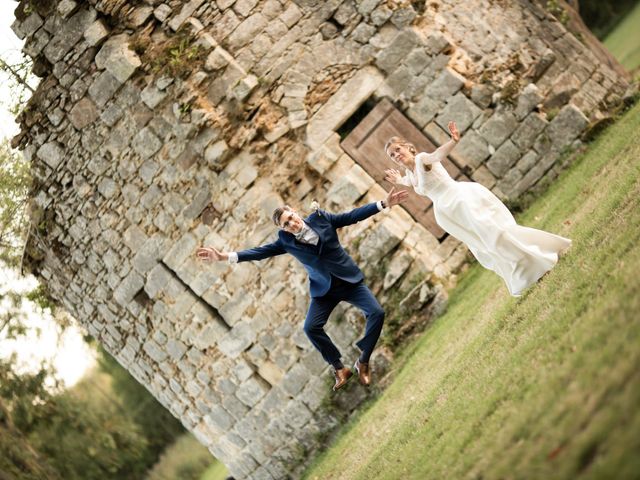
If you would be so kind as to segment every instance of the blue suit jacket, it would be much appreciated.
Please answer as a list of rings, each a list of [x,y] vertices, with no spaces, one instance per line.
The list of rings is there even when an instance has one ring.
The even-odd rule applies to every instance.
[[[303,264],[309,275],[310,293],[312,297],[321,297],[327,293],[331,284],[331,274],[348,282],[355,283],[363,279],[362,272],[340,244],[337,233],[338,228],[353,224],[372,216],[379,211],[376,203],[371,203],[344,213],[334,214],[320,210],[307,217],[304,222],[319,235],[319,241],[317,246],[302,243],[296,240],[294,234],[279,230],[278,238],[275,242],[254,248],[237,252],[238,262],[260,260],[286,253],[291,254]]]

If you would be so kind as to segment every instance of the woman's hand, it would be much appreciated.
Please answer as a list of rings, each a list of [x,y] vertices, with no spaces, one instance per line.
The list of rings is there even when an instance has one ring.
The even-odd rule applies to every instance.
[[[393,184],[400,184],[400,181],[402,178],[401,174],[396,170],[394,169],[386,169],[385,172],[385,180],[388,181]]]
[[[456,122],[450,121],[448,124],[448,128],[452,138],[457,143],[460,139],[460,134],[455,123]]]
[[[226,260],[228,259],[228,253],[222,252],[213,247],[199,247],[196,253],[197,257],[202,261],[206,262]]]

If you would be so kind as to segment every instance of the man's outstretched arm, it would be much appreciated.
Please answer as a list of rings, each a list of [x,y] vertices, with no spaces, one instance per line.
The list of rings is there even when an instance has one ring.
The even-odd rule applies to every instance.
[[[279,240],[274,242],[257,247],[237,252],[222,252],[213,247],[200,247],[196,253],[199,259],[206,261],[217,261],[226,260],[232,263],[247,261],[256,261],[261,260],[286,253]]]
[[[336,214],[325,212],[330,221],[335,228],[339,228],[353,224],[363,220],[375,214],[384,209],[400,203],[408,197],[408,193],[404,191],[395,192],[395,187],[389,191],[386,199],[359,207],[347,212]]]

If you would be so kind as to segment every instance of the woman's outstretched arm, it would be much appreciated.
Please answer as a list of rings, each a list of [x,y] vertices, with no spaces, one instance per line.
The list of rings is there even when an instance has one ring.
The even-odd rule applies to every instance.
[[[449,122],[448,127],[451,137],[449,141],[439,147],[433,153],[424,153],[418,154],[421,156],[421,160],[424,165],[427,165],[443,161],[453,149],[460,139],[460,134],[455,123],[456,122]]]

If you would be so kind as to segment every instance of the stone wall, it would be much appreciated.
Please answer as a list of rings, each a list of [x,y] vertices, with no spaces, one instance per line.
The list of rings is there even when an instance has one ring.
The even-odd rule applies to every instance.
[[[367,99],[389,97],[437,145],[446,140],[445,123],[456,120],[464,136],[451,157],[467,174],[503,197],[516,198],[542,179],[557,176],[559,154],[593,122],[605,116],[625,92],[625,81],[599,62],[560,24],[529,1],[430,1],[417,12],[407,1],[149,0],[130,2],[119,0],[21,2],[14,27],[43,82],[19,119],[23,130],[13,141],[33,164],[36,185],[31,208],[33,226],[27,249],[32,270],[49,286],[52,294],[238,478],[281,478],[298,475],[297,465],[316,451],[322,438],[366,395],[359,387],[332,398],[333,408],[325,408],[330,379],[325,365],[303,334],[301,326],[308,302],[305,270],[287,255],[254,264],[202,266],[193,258],[197,245],[206,244],[232,251],[265,242],[276,235],[268,217],[275,206],[287,201],[305,210],[314,198],[330,210],[343,210],[384,197],[384,190],[341,150],[337,130]],[[438,313],[446,302],[446,290],[467,251],[451,237],[440,243],[400,208],[345,229],[341,238],[363,267],[375,292],[388,309],[408,295],[427,317]],[[352,309],[340,307],[327,328],[349,361],[357,353],[352,343],[362,331],[363,319]]]

